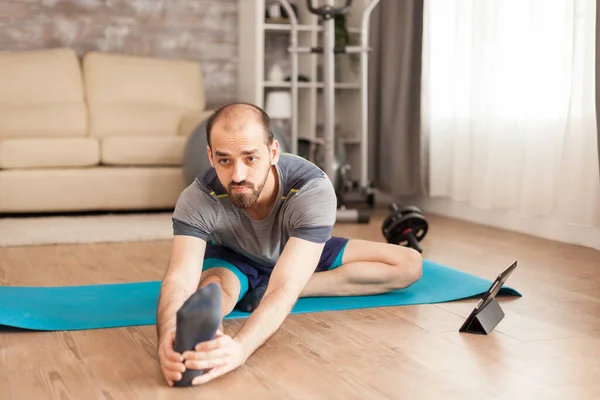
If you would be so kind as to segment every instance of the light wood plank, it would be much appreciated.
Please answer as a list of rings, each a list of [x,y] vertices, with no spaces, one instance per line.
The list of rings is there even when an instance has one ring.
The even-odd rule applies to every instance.
[[[600,371],[587,369],[574,361],[568,353],[562,353],[556,355],[540,349],[529,343],[525,343],[519,340],[499,332],[494,332],[490,335],[483,336],[477,335],[467,335],[456,332],[446,332],[439,334],[441,338],[464,348],[481,359],[481,365],[487,365],[495,363],[515,373],[539,383],[547,388],[568,385],[579,385],[597,381],[600,377]],[[471,371],[471,376],[480,376],[476,371]]]
[[[596,400],[600,398],[600,384],[593,382],[588,382],[590,383],[579,385],[573,385],[558,387],[554,389],[556,396],[561,399],[593,400]]]
[[[0,331],[0,400],[10,399],[10,391],[8,375],[5,367],[3,366],[7,365],[3,341],[3,337],[4,331]]]

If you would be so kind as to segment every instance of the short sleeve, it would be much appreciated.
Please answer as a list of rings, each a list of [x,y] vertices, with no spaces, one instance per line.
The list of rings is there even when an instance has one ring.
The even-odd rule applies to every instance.
[[[182,191],[179,197],[172,216],[173,230],[174,235],[184,235],[197,237],[206,241],[213,230],[214,225],[218,215],[217,205],[215,200],[199,186],[196,181]]]
[[[337,202],[337,198],[330,180],[326,178],[320,178],[312,180],[302,187],[289,201],[289,229],[290,237],[296,237],[317,243],[325,243],[330,237],[336,220]]]

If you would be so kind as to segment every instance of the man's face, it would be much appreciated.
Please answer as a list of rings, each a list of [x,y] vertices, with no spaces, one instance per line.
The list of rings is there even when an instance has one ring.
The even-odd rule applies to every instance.
[[[260,124],[252,120],[246,121],[229,121],[219,122],[214,125],[211,135],[212,155],[210,147],[208,148],[209,158],[221,183],[226,189],[233,204],[237,207],[246,209],[252,207],[258,199],[265,185],[271,166],[275,164],[278,156],[278,145],[276,141],[269,147],[266,142],[266,134]]]

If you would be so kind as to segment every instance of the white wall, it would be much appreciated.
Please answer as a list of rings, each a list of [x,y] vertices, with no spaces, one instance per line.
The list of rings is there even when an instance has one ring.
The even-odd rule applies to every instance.
[[[481,210],[452,200],[441,198],[422,198],[414,202],[425,212],[466,220],[472,222],[518,232],[557,241],[580,245],[600,250],[600,229],[571,225],[567,225],[563,222],[550,218],[532,218],[522,217],[512,211]],[[435,229],[434,225],[431,229]]]

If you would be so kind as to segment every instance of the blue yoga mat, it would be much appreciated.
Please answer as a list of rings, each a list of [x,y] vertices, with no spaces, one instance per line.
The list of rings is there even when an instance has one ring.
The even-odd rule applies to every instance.
[[[43,331],[76,330],[106,328],[155,324],[160,285],[160,281],[54,287],[0,286],[0,326]],[[367,296],[304,298],[299,299],[292,311],[293,314],[325,311],[422,304],[440,303],[482,295],[490,286],[492,281],[426,260],[423,265],[423,277],[417,282],[408,288],[385,294]],[[505,285],[498,295],[522,296],[519,292]],[[225,318],[245,318],[250,314],[235,310]]]

